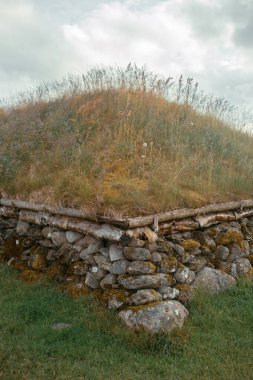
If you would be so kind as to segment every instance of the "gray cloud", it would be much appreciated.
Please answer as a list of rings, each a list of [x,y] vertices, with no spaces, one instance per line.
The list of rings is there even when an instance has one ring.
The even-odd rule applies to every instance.
[[[186,0],[127,0],[122,1],[106,0],[73,0],[69,2],[62,0],[46,0],[42,1],[32,0],[0,0],[0,13],[1,17],[0,32],[0,97],[12,94],[16,91],[44,80],[57,79],[70,72],[79,73],[94,65],[104,64],[126,65],[131,61],[167,75],[176,76],[181,73],[194,77],[205,91],[212,92],[219,96],[224,96],[236,104],[253,106],[253,69],[251,64],[253,53],[251,37],[253,32],[253,2],[249,0],[195,0],[190,2]]]

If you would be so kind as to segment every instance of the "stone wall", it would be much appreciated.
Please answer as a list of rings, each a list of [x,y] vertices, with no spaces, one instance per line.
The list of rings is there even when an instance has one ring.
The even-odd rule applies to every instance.
[[[94,233],[85,227],[86,233],[75,230],[73,226],[82,222],[72,219],[72,223],[57,222],[57,217],[53,215],[54,220],[43,217],[39,213],[16,209],[12,207],[1,207],[0,212],[0,257],[2,262],[6,262],[20,271],[20,279],[32,282],[38,280],[44,275],[58,282],[60,288],[77,297],[93,292],[98,301],[107,307],[118,309],[120,317],[130,327],[137,329],[143,328],[152,332],[167,331],[176,326],[181,326],[188,313],[186,306],[196,290],[203,287],[214,294],[236,284],[237,279],[241,277],[253,278],[253,223],[252,210],[245,213],[237,209],[242,217],[237,220],[217,221],[214,217],[211,223],[207,216],[202,217],[209,221],[204,228],[190,222],[183,224],[186,231],[165,230],[159,233],[148,227],[136,230],[131,233],[120,232],[116,241],[111,233],[110,227],[96,228]],[[110,233],[105,235],[96,233],[102,229]]]

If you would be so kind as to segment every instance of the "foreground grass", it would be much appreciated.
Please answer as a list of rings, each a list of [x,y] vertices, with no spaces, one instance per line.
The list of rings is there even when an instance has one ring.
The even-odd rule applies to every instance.
[[[66,82],[51,85],[52,96],[47,86],[43,90],[50,95],[44,96],[35,94],[27,99],[23,99],[13,107],[0,108],[0,175],[1,179],[0,190],[5,192],[10,197],[29,198],[37,202],[60,203],[66,206],[84,207],[95,212],[110,212],[135,215],[165,210],[171,208],[189,206],[200,206],[208,202],[232,200],[252,196],[253,178],[253,137],[233,127],[234,123],[230,118],[231,107],[223,99],[213,99],[196,93],[196,87],[189,82],[183,88],[181,80],[173,90],[178,96],[168,95],[172,90],[171,83],[160,79],[153,74],[144,72],[134,67],[123,72],[115,70],[107,74],[102,70],[95,70],[85,76],[74,81],[70,78]],[[98,82],[96,78],[100,78],[102,82]]]
[[[191,317],[184,328],[170,336],[161,336],[151,337],[141,334],[134,334],[121,325],[114,314],[99,308],[89,299],[74,300],[61,293],[51,284],[43,283],[32,285],[21,283],[17,278],[17,272],[1,265],[0,275],[0,378],[5,380],[28,379],[40,380],[61,379],[132,379],[205,379],[228,379],[233,380],[253,378],[253,363],[252,359],[253,345],[253,283],[242,283],[236,288],[216,297],[207,297],[200,295],[190,306]],[[56,322],[72,323],[69,329],[58,331],[51,330],[51,325]]]

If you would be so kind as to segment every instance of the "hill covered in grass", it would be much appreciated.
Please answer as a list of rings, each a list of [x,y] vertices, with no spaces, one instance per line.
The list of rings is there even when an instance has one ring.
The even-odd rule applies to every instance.
[[[171,78],[164,79],[129,64],[128,69],[95,69],[81,77],[70,77],[64,81],[41,85],[31,94],[23,94],[19,100],[0,109],[0,188],[3,195],[67,206],[81,207],[97,212],[134,215],[187,206],[199,206],[209,202],[223,201],[253,196],[253,137],[234,126],[235,122],[233,110],[225,100],[208,97],[198,91],[198,85],[189,78],[184,84],[182,76],[175,85]]]

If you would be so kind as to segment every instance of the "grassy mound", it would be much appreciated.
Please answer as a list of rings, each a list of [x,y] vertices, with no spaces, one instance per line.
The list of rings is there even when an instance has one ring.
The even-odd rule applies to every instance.
[[[176,87],[172,87],[171,78],[161,80],[149,73],[143,78],[145,71],[129,68],[123,73],[111,71],[111,76],[98,70],[77,80],[70,77],[67,81],[40,87],[32,96],[24,97],[13,106],[0,108],[0,164],[1,190],[10,196],[17,196],[39,202],[60,203],[65,206],[84,207],[97,212],[117,212],[123,214],[135,214],[153,212],[182,206],[199,206],[208,202],[223,201],[252,196],[253,180],[253,137],[233,127],[229,117],[231,109],[225,101],[205,97],[197,93],[197,84],[193,85],[189,78],[184,86],[181,77]]]
[[[177,380],[212,379],[219,380],[228,379],[235,380],[252,379],[253,366],[252,361],[253,339],[253,283],[241,283],[236,287],[218,296],[209,296],[201,295],[190,304],[190,317],[183,329],[176,331],[171,335],[149,336],[132,332],[122,325],[114,313],[100,308],[88,297],[75,300],[55,289],[53,285],[43,282],[31,285],[22,282],[16,278],[17,273],[2,265],[0,269],[0,379],[52,380],[85,379],[99,380],[114,379],[164,379]],[[70,324],[69,328],[54,331],[51,326],[56,323]]]

